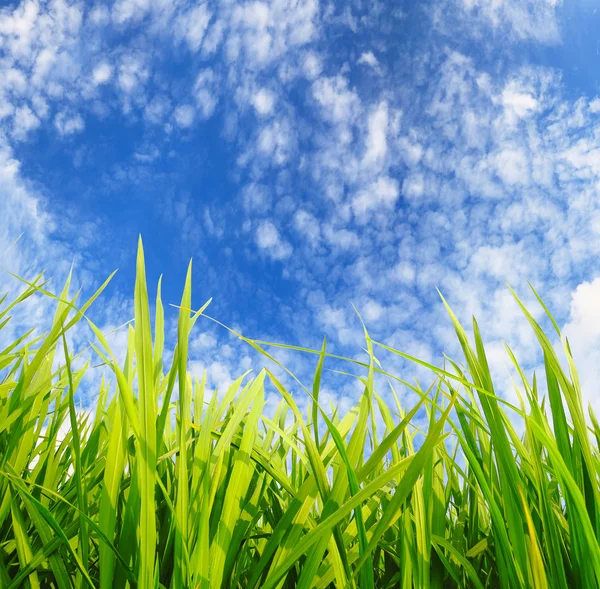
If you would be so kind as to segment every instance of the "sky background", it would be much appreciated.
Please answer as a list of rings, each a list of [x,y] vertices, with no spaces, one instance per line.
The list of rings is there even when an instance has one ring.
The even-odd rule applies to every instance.
[[[116,267],[119,272],[91,315],[107,331],[131,318],[136,239],[143,235],[151,292],[162,273],[165,303],[179,303],[188,260],[194,258],[193,304],[197,308],[212,296],[211,315],[251,337],[318,347],[326,334],[332,351],[361,358],[362,329],[351,304],[359,309],[373,337],[426,360],[442,363],[442,351],[459,358],[452,328],[435,288],[439,288],[466,326],[477,316],[503,395],[513,399],[505,368],[504,341],[510,344],[528,369],[539,367],[540,358],[531,333],[506,287],[507,280],[529,303],[528,279],[547,302],[571,341],[587,400],[597,403],[600,367],[600,10],[593,0],[439,0],[408,2],[294,0],[197,2],[170,0],[122,0],[106,3],[56,1],[5,3],[0,14],[0,265],[28,278],[45,268],[57,291],[73,262],[77,282],[89,293]],[[212,383],[222,385],[256,363],[255,356],[206,320],[199,323],[192,342],[193,370],[207,369]],[[13,322],[14,333],[49,316],[46,303],[36,299]],[[352,381],[325,390],[335,402],[349,403],[359,390]],[[282,354],[302,374],[311,374],[315,359]],[[393,368],[407,378],[415,370],[390,357]],[[19,284],[3,273],[0,290],[16,290]],[[176,310],[170,309],[168,327],[175,330]],[[115,335],[114,345],[123,348],[125,335]],[[6,250],[23,233],[15,248]]]

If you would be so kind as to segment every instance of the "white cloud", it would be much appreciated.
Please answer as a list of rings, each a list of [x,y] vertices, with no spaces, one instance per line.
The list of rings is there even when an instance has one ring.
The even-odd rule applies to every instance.
[[[182,15],[179,19],[176,25],[180,33],[185,39],[191,51],[195,52],[199,50],[205,37],[212,15],[207,3],[201,3]]]
[[[324,116],[329,120],[334,123],[344,122],[349,123],[357,116],[360,105],[360,100],[357,94],[349,89],[347,79],[340,75],[332,78],[320,78],[313,83],[313,95],[322,108]]]
[[[140,55],[134,54],[124,54],[119,65],[118,82],[120,88],[124,93],[129,94],[133,92],[139,87],[144,85],[148,79],[149,73]]]
[[[503,182],[509,186],[517,184],[528,185],[530,180],[529,163],[527,155],[522,149],[518,148],[506,147],[494,156],[494,162],[496,169],[496,174],[501,178]]]
[[[27,79],[22,71],[13,67],[9,67],[3,70],[3,80],[2,84],[3,88],[10,88],[13,93],[19,95],[25,94],[27,87]]]
[[[225,229],[222,222],[222,216],[218,209],[213,209],[213,214],[211,214],[211,210],[207,206],[203,213],[203,217],[204,225],[208,234],[212,237],[219,239],[223,237],[225,233]]]
[[[264,116],[268,115],[272,113],[275,102],[275,94],[271,91],[265,88],[261,88],[253,95],[252,100],[252,104],[259,115]]]
[[[420,199],[423,195],[425,191],[425,181],[423,175],[420,173],[413,173],[406,177],[403,182],[402,189],[402,193],[407,199],[416,200]]]
[[[565,327],[565,334],[573,336],[573,340],[576,340],[579,347],[591,349],[600,346],[600,306],[598,303],[600,300],[600,278],[597,278],[592,281],[580,283],[572,293],[571,298],[569,323]]]
[[[271,195],[266,186],[261,184],[251,183],[244,188],[242,192],[242,199],[245,209],[251,212],[263,214],[267,212],[271,207],[272,202]]]
[[[360,244],[360,240],[357,234],[353,231],[343,228],[335,228],[330,224],[326,224],[323,229],[323,233],[326,240],[332,247],[335,253],[338,250],[350,250],[358,248]]]
[[[146,146],[146,148],[138,151],[134,152],[133,157],[135,160],[143,164],[148,164],[152,163],[157,160],[161,156],[160,151],[157,147],[153,146]]]
[[[332,222],[321,222],[321,243],[332,246],[329,252],[297,251],[323,272],[333,271],[344,286],[330,291],[332,298],[341,290],[353,297],[369,297],[385,309],[406,290],[415,291],[427,307],[421,311],[420,324],[431,323],[442,336],[435,342],[460,357],[451,332],[442,330],[446,319],[438,309],[434,287],[439,286],[461,318],[477,315],[500,373],[506,360],[502,353],[502,339],[509,341],[528,367],[540,361],[534,339],[517,308],[510,307],[510,294],[502,290],[507,279],[518,288],[530,278],[550,304],[559,302],[574,267],[584,268],[599,249],[593,227],[600,227],[600,209],[595,198],[600,171],[597,150],[598,127],[591,123],[592,106],[585,100],[574,102],[563,99],[556,75],[545,69],[526,67],[496,78],[477,70],[470,58],[450,52],[427,91],[418,96],[423,105],[418,118],[410,110],[402,115],[402,134],[389,90],[374,91],[367,104],[343,77],[318,79],[313,85],[313,96],[324,119],[334,124],[318,130],[311,171],[320,192],[332,198],[324,218],[331,214]],[[343,314],[336,302],[323,316],[341,338]],[[336,270],[336,256],[349,249],[358,259],[350,272],[346,264]],[[499,380],[499,392],[511,396],[504,379]],[[392,278],[396,281],[397,289],[381,288]],[[400,182],[404,199],[398,208]],[[382,104],[387,105],[387,126],[384,119]],[[581,192],[581,181],[585,181],[586,197]],[[349,237],[337,245],[334,238]],[[399,241],[405,244],[393,255]],[[587,238],[576,235],[581,229]]]
[[[218,102],[218,80],[212,69],[203,69],[197,76],[194,88],[194,92],[197,106],[202,117],[206,119],[211,117],[215,109]]]
[[[371,165],[380,162],[384,159],[387,153],[387,142],[388,112],[388,106],[386,102],[383,102],[371,111],[368,121],[368,135],[366,141],[365,165]]]
[[[471,33],[484,34],[480,31],[484,27],[489,27],[505,34],[516,41],[531,40],[546,44],[553,44],[559,42],[561,37],[557,10],[560,0],[455,0],[456,4],[463,9],[462,17],[464,24]],[[438,5],[438,25],[443,18],[448,16],[449,9],[447,5]]]
[[[315,309],[319,321],[327,328],[332,328],[336,330],[337,339],[344,344],[352,342],[360,341],[362,335],[361,331],[351,324],[344,308],[328,304],[324,302]]]
[[[357,62],[359,64],[364,64],[369,66],[374,69],[377,73],[381,74],[381,67],[379,62],[371,50],[367,52],[363,52],[360,56]]]
[[[33,70],[33,77],[39,79],[43,79],[47,75],[54,63],[56,59],[56,53],[53,49],[46,47],[40,51],[36,58],[35,63]]]
[[[410,263],[402,261],[395,265],[392,270],[391,275],[394,279],[404,283],[410,284],[414,282],[416,274],[415,267]]]
[[[92,75],[93,80],[95,85],[101,85],[106,83],[110,80],[112,76],[113,70],[112,66],[107,62],[100,62],[94,69]]]
[[[189,105],[179,105],[174,111],[173,115],[178,126],[182,128],[186,128],[191,126],[194,120],[195,114],[195,110],[193,106]]]
[[[311,52],[306,53],[303,59],[302,66],[305,75],[309,80],[313,80],[317,78],[321,74],[323,67],[321,58],[315,53],[311,51]]]
[[[318,219],[312,214],[300,208],[295,214],[294,219],[294,225],[297,231],[304,235],[309,241],[311,247],[315,247],[318,243],[320,239],[320,224]]]
[[[117,0],[113,6],[112,13],[112,18],[115,23],[122,25],[130,21],[138,21],[144,18],[150,8],[151,0]]]
[[[17,139],[21,140],[25,139],[30,132],[36,129],[40,126],[40,120],[27,105],[16,109],[13,122],[13,136]]]
[[[262,221],[259,225],[256,232],[256,243],[259,248],[267,253],[273,260],[282,260],[290,257],[293,251],[292,247],[289,243],[282,239],[280,234],[276,227],[269,221]]]
[[[334,309],[330,306],[326,306],[323,310],[322,315],[322,319],[325,324],[334,326],[338,329],[344,328],[346,323],[346,315],[344,309]]]
[[[326,49],[328,9],[313,0],[182,5],[166,1],[118,0],[111,10],[98,6],[85,13],[79,4],[25,2],[0,12],[0,44],[7,57],[0,65],[0,143],[27,139],[42,124],[59,133],[76,132],[88,119],[87,107],[99,113],[120,104],[129,123],[145,118],[157,125],[144,131],[153,134],[130,155],[131,163],[151,164],[172,149],[161,142],[161,134],[176,125],[184,129],[213,115],[218,105],[226,119],[231,151],[241,150],[231,179],[247,182],[230,210],[243,208],[239,227],[256,230],[254,245],[266,256],[286,261],[285,268],[301,282],[323,278],[333,302],[322,317],[344,341],[351,341],[340,293],[370,306],[368,313],[391,333],[393,321],[414,320],[414,303],[406,304],[408,291],[423,302],[421,323],[441,330],[433,285],[442,287],[459,313],[476,312],[488,331],[495,355],[504,336],[527,342],[495,286],[507,278],[519,282],[531,277],[555,303],[589,272],[599,255],[600,209],[597,198],[600,175],[599,122],[600,100],[572,99],[563,90],[558,72],[533,65],[516,67],[512,58],[501,68],[478,69],[479,61],[441,47],[454,42],[432,38],[431,55],[406,55],[412,61],[405,78],[361,76],[356,63],[382,71],[375,52],[351,52],[350,62],[340,65]],[[455,35],[468,31],[494,48],[519,39],[554,43],[560,33],[554,5],[544,0],[451,0],[441,3],[447,28]],[[228,235],[228,208],[220,216],[201,208],[194,222],[212,236]],[[31,233],[39,229],[36,219],[48,219],[35,198],[10,217],[13,228],[24,224]],[[165,73],[164,63],[171,49],[204,69]],[[2,173],[20,178],[9,189],[31,192],[9,157]],[[360,33],[369,24],[346,10],[343,17]],[[96,86],[111,82],[110,99],[100,103]],[[172,210],[190,212],[192,203],[176,202]],[[252,107],[258,115],[249,127],[244,117]],[[215,357],[214,374],[228,378]],[[40,242],[45,249],[49,242],[44,229]],[[508,314],[510,330],[498,317]],[[459,6],[460,26],[452,21]],[[24,267],[36,260],[24,255]],[[296,192],[307,199],[299,206]],[[294,93],[308,84],[308,92]],[[443,331],[443,345],[451,338]],[[394,289],[384,288],[394,278]]]
[[[259,1],[235,6],[233,12],[233,20],[239,27],[241,35],[235,40],[239,43],[243,43],[246,51],[248,51],[252,60],[260,64],[268,61],[272,39],[269,27],[272,16],[268,3]],[[233,50],[233,41],[230,46],[230,50]]]
[[[145,119],[152,123],[157,124],[163,123],[171,112],[171,101],[166,95],[158,95],[153,97],[151,101],[145,106],[144,113]]]
[[[408,137],[401,137],[398,141],[398,145],[401,154],[404,161],[409,167],[413,167],[419,164],[423,156],[424,151],[422,146],[417,142],[412,140]]]
[[[80,114],[76,113],[74,114],[66,112],[60,112],[55,116],[54,123],[55,127],[60,135],[71,135],[82,131],[85,127],[85,123]]]
[[[571,294],[570,315],[568,323],[564,326],[563,333],[568,339],[579,374],[584,396],[584,409],[586,402],[591,402],[597,416],[600,411],[600,402],[598,396],[598,384],[600,380],[600,304],[600,278],[596,278],[592,281],[579,284]]]
[[[368,325],[371,323],[376,323],[385,316],[385,308],[380,304],[376,301],[372,299],[368,299],[359,309],[363,318]]]
[[[360,217],[374,209],[376,210],[381,207],[390,208],[395,204],[399,195],[398,181],[388,176],[382,176],[367,188],[358,193],[353,199],[352,206],[355,216]]]
[[[217,339],[210,333],[206,332],[202,332],[191,339],[190,343],[190,347],[192,351],[203,350],[207,350],[214,349],[217,344]]]
[[[14,114],[15,109],[13,105],[9,101],[0,99],[0,121]]]
[[[269,125],[262,128],[258,136],[257,143],[258,152],[263,156],[268,157],[269,161],[277,165],[282,165],[289,159],[292,140],[289,127],[285,120],[276,120]]]
[[[76,270],[72,285],[72,294],[83,281],[92,289],[96,286],[98,278],[81,266],[82,254],[72,249],[77,246],[73,240],[65,239],[65,232],[69,225],[69,215],[65,214],[59,223],[47,206],[49,202],[23,178],[20,168],[20,163],[9,148],[0,140],[0,224],[0,262],[4,268],[26,279],[31,279],[45,268],[47,277],[53,277],[48,287],[54,292],[60,289],[73,261]],[[17,306],[11,314],[13,319],[1,330],[0,337],[6,345],[31,327],[37,327],[42,332],[49,327],[48,322],[53,316],[54,303],[48,297],[34,296]],[[0,275],[0,291],[7,292],[10,300],[23,290],[23,284],[3,271]],[[85,340],[89,335],[80,329],[81,339]],[[82,223],[79,228],[81,234],[86,230]],[[100,302],[96,306],[95,318],[99,306]],[[21,233],[21,239],[16,241]]]
[[[597,177],[600,173],[600,148],[595,140],[591,139],[582,139],[569,146],[560,154],[563,160],[571,165],[577,171],[580,178],[592,178]]]
[[[484,245],[476,250],[470,260],[469,269],[475,276],[487,275],[492,276],[502,282],[508,280],[513,283],[528,279],[526,259],[524,255],[523,246],[516,244],[507,243],[496,247]]]
[[[269,3],[256,1],[233,5],[229,19],[230,29],[226,43],[226,56],[231,61],[243,61],[251,71],[259,71],[279,59],[291,49],[302,47],[315,37],[317,30],[317,21],[319,14],[319,6],[317,0],[306,0],[300,4],[292,0],[284,0]]]
[[[502,103],[507,110],[512,112],[511,114],[519,118],[524,118],[534,113],[538,106],[538,100],[528,93],[520,91],[517,84],[511,81],[504,89],[501,96]]]
[[[107,7],[103,5],[97,5],[89,12],[88,17],[89,21],[96,26],[104,26],[110,22],[110,13]]]

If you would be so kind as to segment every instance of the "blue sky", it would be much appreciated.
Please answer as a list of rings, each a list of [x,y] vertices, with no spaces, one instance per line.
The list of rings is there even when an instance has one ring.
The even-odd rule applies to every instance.
[[[508,281],[528,300],[527,279],[535,285],[572,339],[588,397],[594,398],[600,356],[600,11],[591,0],[434,0],[427,2],[222,1],[122,0],[106,3],[60,1],[7,3],[0,11],[0,250],[4,252],[21,232],[25,235],[0,263],[26,277],[44,268],[60,282],[74,260],[76,278],[90,290],[117,266],[120,272],[94,313],[107,330],[130,318],[136,238],[142,233],[152,284],[163,272],[165,301],[178,302],[188,260],[194,258],[194,305],[213,297],[212,315],[251,336],[318,347],[324,333],[337,352],[360,355],[361,329],[351,305],[358,307],[374,337],[429,360],[440,361],[442,350],[457,351],[436,287],[440,289],[463,321],[477,315],[498,374],[503,378],[503,341],[510,343],[530,368],[540,365],[532,337],[504,284]],[[194,368],[208,370],[214,383],[226,381],[253,363],[246,351],[205,322],[193,340]],[[38,302],[29,310],[43,320],[45,307]],[[295,358],[301,372],[310,373],[312,363]],[[14,288],[14,281],[3,275],[0,288]],[[333,398],[352,397],[352,390],[332,392]]]

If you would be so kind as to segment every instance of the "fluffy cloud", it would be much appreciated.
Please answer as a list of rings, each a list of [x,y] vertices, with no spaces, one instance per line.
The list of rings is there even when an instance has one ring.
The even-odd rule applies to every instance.
[[[55,127],[60,135],[71,135],[83,131],[85,124],[83,118],[78,114],[73,114],[65,112],[60,112],[55,116],[54,123]]]
[[[178,126],[184,128],[191,126],[194,120],[195,114],[195,109],[190,105],[179,105],[175,110],[173,115]]]
[[[342,76],[337,76],[333,78],[319,78],[313,85],[313,94],[316,100],[323,110],[324,116],[330,121],[334,123],[344,122],[345,123],[351,123],[355,118],[358,112],[360,100],[357,94],[349,88],[347,79]]]
[[[592,281],[579,284],[571,294],[570,314],[569,319],[562,332],[568,339],[579,374],[585,402],[590,402],[597,416],[600,411],[600,403],[598,399],[598,384],[600,377],[600,278],[596,278]]]
[[[376,72],[381,73],[381,68],[380,64],[378,60],[372,51],[363,52],[360,56],[357,62],[359,64],[364,64],[369,66],[375,70]]]
[[[296,212],[294,219],[294,227],[309,240],[312,247],[317,245],[321,234],[319,221],[313,214],[301,209]]]
[[[201,3],[179,17],[176,25],[176,29],[186,41],[191,51],[195,52],[199,50],[205,37],[212,17],[212,13],[209,9],[207,3]]]
[[[366,151],[364,160],[366,165],[373,165],[379,162],[385,158],[387,151],[388,108],[386,103],[382,102],[378,107],[374,109],[369,116],[368,123],[368,134],[366,142]]]
[[[380,207],[389,208],[393,207],[397,200],[399,195],[399,190],[397,181],[387,176],[383,176],[364,190],[357,194],[352,204],[355,215],[360,222],[364,219],[364,215],[375,209],[376,210]]]
[[[37,129],[40,125],[40,120],[27,105],[26,105],[15,110],[13,125],[13,136],[17,139],[24,140],[32,130]]]
[[[100,62],[94,69],[92,75],[93,80],[95,85],[101,85],[107,83],[111,79],[113,71],[112,67],[109,63],[105,62]]]
[[[252,99],[252,103],[255,109],[259,115],[264,116],[269,114],[272,112],[275,102],[275,97],[273,93],[267,89],[262,88],[256,92]]]
[[[269,221],[264,221],[259,224],[256,233],[256,245],[274,260],[282,260],[291,256],[293,249],[289,243],[282,239],[280,234],[276,227]]]

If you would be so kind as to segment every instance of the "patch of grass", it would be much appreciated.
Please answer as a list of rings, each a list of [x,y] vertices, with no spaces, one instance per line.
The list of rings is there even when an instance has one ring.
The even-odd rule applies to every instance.
[[[564,369],[546,334],[522,305],[544,355],[545,389],[527,378],[510,349],[506,349],[521,380],[515,385],[521,406],[512,408],[496,394],[477,323],[470,337],[447,307],[464,354],[464,366],[449,360],[447,370],[430,366],[433,385],[426,390],[408,384],[420,400],[414,407],[402,407],[392,388],[390,405],[375,388],[376,374],[385,374],[376,358],[377,349],[410,357],[365,335],[369,363],[347,360],[353,370],[361,369],[364,391],[356,406],[344,415],[327,413],[318,403],[321,377],[328,355],[325,341],[321,350],[296,349],[314,355],[316,367],[312,389],[295,389],[307,402],[300,402],[269,369],[242,376],[220,394],[187,372],[189,334],[204,309],[191,311],[191,266],[180,303],[176,346],[168,369],[164,364],[164,317],[159,285],[152,322],[140,242],[134,300],[135,322],[129,329],[127,357],[120,366],[102,334],[84,314],[107,283],[87,302],[77,307],[77,295],[69,300],[69,281],[59,296],[52,295],[38,277],[14,303],[1,302],[0,325],[3,329],[15,304],[39,292],[56,300],[56,310],[50,330],[38,339],[22,338],[0,351],[0,585],[3,589],[56,587],[245,589],[494,588],[598,588],[600,577],[600,494],[598,485],[600,428],[593,414],[584,411],[580,386],[567,341],[563,342],[569,370]],[[94,414],[77,412],[74,398],[89,366],[78,367],[68,348],[66,333],[90,325],[96,338],[93,348],[111,377],[102,381]],[[271,418],[264,411],[266,386],[279,392],[282,400]],[[418,445],[413,421],[426,411],[428,428]],[[271,359],[266,343],[240,338]],[[516,414],[525,428],[521,435],[512,424]]]

